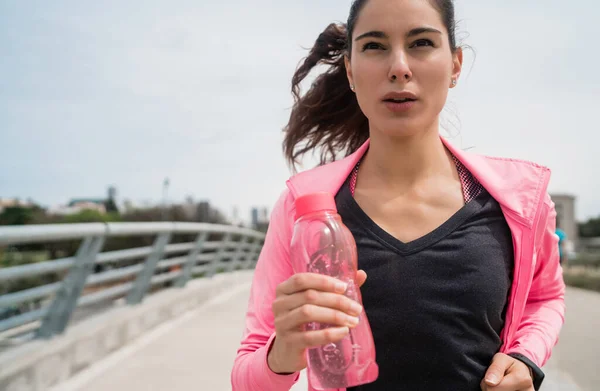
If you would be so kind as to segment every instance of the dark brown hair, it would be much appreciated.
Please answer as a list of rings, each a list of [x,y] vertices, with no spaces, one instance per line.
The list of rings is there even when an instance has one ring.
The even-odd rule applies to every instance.
[[[351,91],[346,74],[344,59],[346,55],[350,57],[352,50],[352,37],[358,17],[368,0],[356,0],[352,3],[347,24],[330,24],[318,37],[307,57],[301,62],[292,79],[292,92],[295,102],[288,123],[284,129],[283,151],[288,162],[294,170],[300,157],[308,152],[320,150],[320,165],[335,160],[340,152],[346,156],[356,151],[369,137],[369,127],[368,120],[359,107],[355,94]],[[448,31],[450,47],[453,53],[457,50],[456,42],[454,6],[453,0],[429,0],[440,13],[444,24]],[[329,69],[318,76],[304,96],[300,96],[300,84],[316,65],[327,65]]]

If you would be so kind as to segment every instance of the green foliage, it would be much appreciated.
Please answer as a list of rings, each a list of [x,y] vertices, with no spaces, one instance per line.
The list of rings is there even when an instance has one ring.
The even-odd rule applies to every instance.
[[[56,282],[62,279],[65,273],[48,273],[48,274],[18,279],[4,283],[0,287],[0,295],[7,293],[14,292],[39,286]],[[45,251],[34,251],[30,252],[12,251],[5,251],[0,252],[0,268],[19,266],[45,261],[49,259],[49,253]]]
[[[0,215],[0,225],[22,225],[29,224],[33,221],[34,217],[34,209],[26,207],[18,207],[6,207]]]
[[[582,237],[600,237],[600,217],[596,217],[598,218],[593,218],[584,223],[580,223],[578,227],[579,229],[579,235]]]
[[[79,213],[65,216],[62,222],[65,223],[80,223],[103,222],[117,222],[122,220],[119,214],[114,212],[110,213],[103,214],[95,210],[84,210]]]
[[[117,213],[119,212],[117,207],[116,204],[113,199],[108,199],[105,203],[105,207],[107,212],[110,213]]]
[[[20,252],[16,251],[0,251],[0,268],[7,267],[23,265],[28,264],[45,261],[49,259],[49,255],[48,252],[44,251]]]

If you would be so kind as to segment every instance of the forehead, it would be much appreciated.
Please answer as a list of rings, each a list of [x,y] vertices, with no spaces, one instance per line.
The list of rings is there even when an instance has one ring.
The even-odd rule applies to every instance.
[[[395,32],[404,33],[418,27],[433,27],[441,31],[445,31],[444,25],[440,13],[432,4],[429,0],[368,0],[366,4],[359,14],[353,34],[354,36],[373,30],[386,32],[390,36]]]

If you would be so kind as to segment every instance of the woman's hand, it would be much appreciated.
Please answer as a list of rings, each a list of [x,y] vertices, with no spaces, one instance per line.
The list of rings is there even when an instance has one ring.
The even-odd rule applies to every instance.
[[[305,349],[340,341],[349,333],[349,329],[355,327],[358,323],[358,315],[362,312],[362,308],[358,303],[344,295],[347,287],[345,283],[332,277],[311,273],[298,273],[277,286],[275,299],[272,305],[275,321],[275,328],[276,336],[268,356],[268,365],[273,372],[283,374],[293,373],[307,367]],[[304,331],[302,326],[311,322],[326,323],[334,326],[324,330]],[[356,282],[359,287],[366,281],[366,273],[362,270],[357,273]]]
[[[532,373],[529,367],[524,363],[505,354],[499,353],[494,356],[491,366],[488,369],[484,378],[481,384],[482,391],[534,391]]]

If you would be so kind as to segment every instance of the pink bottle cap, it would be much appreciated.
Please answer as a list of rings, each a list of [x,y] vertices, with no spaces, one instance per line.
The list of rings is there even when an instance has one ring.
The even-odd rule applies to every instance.
[[[317,192],[298,197],[295,202],[296,210],[296,219],[308,214],[323,211],[337,212],[336,204],[333,196],[331,193],[323,192]]]

